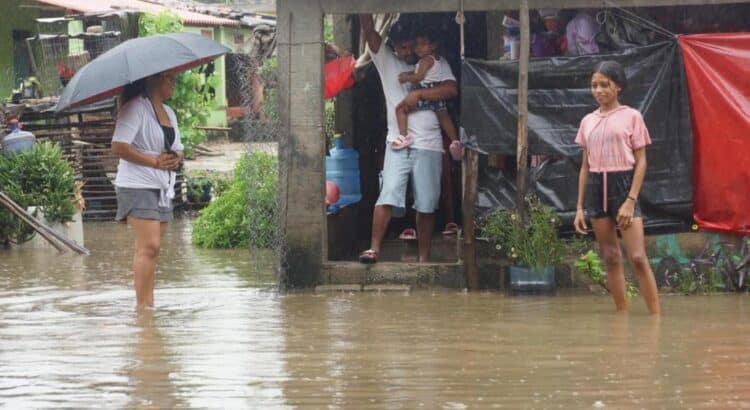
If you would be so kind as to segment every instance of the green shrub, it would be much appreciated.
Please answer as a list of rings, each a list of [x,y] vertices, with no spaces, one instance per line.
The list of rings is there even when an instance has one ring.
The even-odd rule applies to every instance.
[[[201,170],[193,170],[185,173],[185,177],[187,189],[188,202],[193,204],[208,201],[205,197],[205,190],[210,187],[213,197],[218,197],[229,188],[230,182],[230,177],[226,174],[221,172]]]
[[[31,206],[38,206],[43,207],[43,213],[46,220],[52,223],[59,222],[63,223],[71,221],[75,212],[73,201],[74,197],[74,171],[70,164],[62,157],[62,152],[58,146],[52,143],[47,142],[42,144],[36,144],[32,150],[0,158],[0,187],[8,196],[25,209]],[[0,211],[0,238],[4,243],[8,240],[18,243],[26,241],[32,237],[33,231],[3,207]]]
[[[270,154],[259,152],[243,155],[235,167],[233,179],[228,188],[214,201],[201,211],[193,227],[192,240],[195,245],[207,248],[230,248],[249,247],[268,248],[274,245],[277,234],[277,223],[278,161],[276,157]]]
[[[582,255],[575,261],[574,266],[577,270],[592,279],[593,282],[601,286],[608,291],[609,291],[607,283],[607,273],[597,252],[590,250],[588,252]],[[626,294],[630,297],[638,295],[639,293],[638,287],[630,280],[626,277]]]
[[[505,210],[496,210],[489,214],[480,224],[483,234],[487,237],[517,265],[536,269],[540,269],[560,263],[570,254],[577,251],[581,245],[579,241],[562,239],[558,234],[557,230],[560,223],[558,216],[553,209],[544,206],[535,198],[529,198],[528,203],[528,222],[524,222],[517,209]]]

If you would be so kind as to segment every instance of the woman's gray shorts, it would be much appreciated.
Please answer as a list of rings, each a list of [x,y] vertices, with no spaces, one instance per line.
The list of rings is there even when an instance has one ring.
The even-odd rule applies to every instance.
[[[117,188],[117,207],[116,222],[125,222],[128,216],[149,220],[157,220],[161,222],[168,222],[173,220],[173,211],[172,207],[160,207],[158,204],[161,190],[155,189]]]

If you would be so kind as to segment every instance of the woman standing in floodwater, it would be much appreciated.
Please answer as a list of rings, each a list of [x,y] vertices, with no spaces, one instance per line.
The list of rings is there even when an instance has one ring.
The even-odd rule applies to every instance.
[[[595,66],[591,79],[591,92],[599,105],[598,109],[583,118],[575,142],[583,147],[583,155],[579,178],[577,209],[574,224],[576,231],[581,234],[586,234],[587,227],[584,214],[585,191],[588,179],[591,178],[591,194],[585,203],[594,233],[606,266],[608,286],[618,311],[627,311],[628,303],[621,251],[617,233],[619,227],[629,260],[650,313],[659,315],[660,307],[656,282],[645,251],[643,220],[638,202],[638,198],[647,168],[645,147],[651,143],[650,135],[641,114],[633,108],[620,104],[619,96],[628,84],[623,67],[615,61],[603,61]]]
[[[173,219],[172,199],[174,195],[175,171],[183,158],[183,151],[175,113],[162,102],[172,96],[175,85],[175,74],[168,72],[163,72],[127,85],[121,97],[121,104],[112,141],[112,152],[120,158],[116,180],[118,208],[116,218],[117,222],[126,222],[132,227],[135,241],[135,252],[133,264],[135,292],[138,308],[153,307],[154,275],[162,238],[167,222]]]

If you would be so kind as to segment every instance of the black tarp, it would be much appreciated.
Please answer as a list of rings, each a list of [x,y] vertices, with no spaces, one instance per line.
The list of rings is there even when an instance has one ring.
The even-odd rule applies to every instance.
[[[625,67],[629,83],[620,101],[637,109],[642,113],[654,143],[647,148],[648,169],[640,199],[647,227],[680,230],[690,225],[692,218],[692,190],[691,185],[692,135],[686,82],[679,48],[675,40],[626,50],[617,54],[535,59],[530,61],[528,103],[528,134],[529,154],[534,164],[529,173],[529,194],[535,194],[546,204],[555,208],[567,224],[571,224],[575,211],[578,173],[581,159],[581,149],[574,142],[581,119],[597,108],[589,87],[592,68],[598,61],[617,60]],[[494,209],[507,209],[515,206],[515,166],[517,123],[517,95],[518,63],[509,61],[490,61],[470,59],[462,64],[461,117],[461,138],[465,146],[485,154],[507,155],[506,167],[490,166],[487,156],[481,156],[477,208],[480,215]]]

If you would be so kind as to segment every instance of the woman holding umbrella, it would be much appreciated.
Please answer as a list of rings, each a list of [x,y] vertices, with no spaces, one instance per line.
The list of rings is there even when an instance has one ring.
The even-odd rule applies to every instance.
[[[58,113],[120,94],[120,109],[112,142],[112,152],[120,158],[116,180],[118,207],[116,220],[132,225],[135,236],[135,255],[133,265],[137,303],[139,308],[153,305],[154,274],[162,236],[167,222],[172,219],[172,199],[174,195],[175,171],[183,157],[176,115],[164,102],[174,91],[176,73],[204,64],[227,53],[230,49],[200,35],[189,33],[173,33],[128,40],[104,53],[80,69],[65,87],[55,109]]]
[[[174,195],[175,171],[183,158],[183,150],[175,114],[172,109],[163,103],[174,91],[176,74],[166,71],[126,85],[120,99],[121,106],[116,123],[112,143],[112,152],[120,158],[116,180],[118,208],[116,218],[117,222],[127,222],[133,229],[135,240],[135,253],[133,265],[135,290],[138,308],[153,307],[154,276],[161,241],[167,222],[173,219],[172,202]]]

